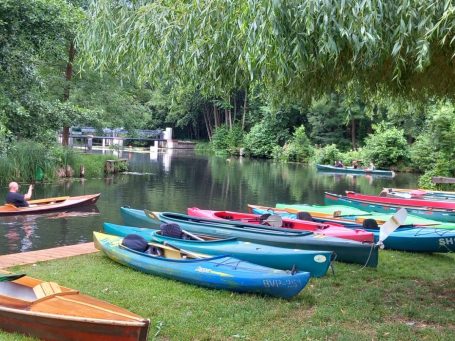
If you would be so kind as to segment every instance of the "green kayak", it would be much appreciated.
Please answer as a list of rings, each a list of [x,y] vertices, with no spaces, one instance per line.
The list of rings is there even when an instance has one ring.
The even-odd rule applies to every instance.
[[[380,223],[389,220],[392,216],[392,214],[385,214],[365,211],[352,207],[341,205],[328,205],[324,206],[320,205],[294,204],[281,204],[276,204],[276,208],[294,211],[298,212],[302,211],[311,213],[317,213],[330,215],[333,217],[338,217],[347,220],[352,220],[361,223],[363,219],[374,219]],[[455,229],[455,224],[453,223],[442,222],[424,218],[410,214],[408,214],[404,225],[412,225],[418,227],[428,226],[434,228]]]

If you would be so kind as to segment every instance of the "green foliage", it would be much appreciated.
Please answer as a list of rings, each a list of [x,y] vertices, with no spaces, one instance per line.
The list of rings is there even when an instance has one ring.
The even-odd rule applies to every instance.
[[[429,132],[425,132],[418,136],[416,141],[414,143],[410,148],[410,157],[413,166],[415,170],[422,171],[428,171],[434,167],[435,161],[438,157],[439,153],[437,149],[431,134]]]
[[[453,184],[435,184],[432,182],[432,178],[437,176],[450,177],[455,177],[455,159],[447,159],[441,156],[435,160],[432,168],[426,171],[419,179],[419,187],[426,189],[430,189],[445,190],[454,191],[455,189]]]
[[[363,162],[364,167],[369,165],[364,161],[363,150],[361,149],[357,149],[359,150],[350,150],[346,152],[340,154],[340,158],[344,165],[347,166],[351,166],[355,160],[359,164],[357,165],[361,166]]]
[[[341,152],[340,152],[335,144],[330,144],[332,145],[328,145],[321,148],[317,148],[315,149],[315,153],[313,158],[313,162],[316,164],[325,164],[332,165],[337,161],[341,159]]]
[[[305,127],[302,125],[295,130],[291,139],[291,140],[282,147],[276,146],[275,147],[272,154],[274,159],[278,159],[284,161],[308,162],[313,155],[314,154],[314,150],[307,136],[305,131]]]
[[[170,84],[191,84],[194,88],[199,87],[204,94],[221,95],[260,81],[279,98],[288,97],[301,99],[303,95],[318,94],[345,87],[354,79],[366,89],[388,88],[392,90],[418,94],[436,93],[453,95],[454,79],[446,76],[455,70],[451,60],[453,49],[451,45],[455,30],[454,5],[449,1],[340,1],[336,0],[312,1],[265,1],[261,0],[228,2],[223,0],[199,1],[168,0],[152,1],[123,1],[101,0],[92,3],[85,28],[78,36],[78,48],[83,51],[83,59],[101,71],[112,70],[118,74],[126,73],[132,78],[157,84],[166,81]]]
[[[213,134],[211,142],[213,150],[217,152],[226,152],[230,154],[237,154],[239,149],[243,144],[244,133],[240,126],[235,126],[231,129],[224,125],[217,128]]]
[[[407,161],[408,157],[408,145],[404,135],[404,131],[393,127],[389,127],[383,123],[376,126],[374,134],[370,134],[365,140],[365,145],[363,149],[363,153],[366,162],[373,162],[377,168],[385,168],[397,165],[397,163]]]

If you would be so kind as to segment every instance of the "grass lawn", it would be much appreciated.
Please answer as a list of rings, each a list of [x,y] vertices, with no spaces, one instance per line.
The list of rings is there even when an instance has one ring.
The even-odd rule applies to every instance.
[[[383,250],[380,254],[380,267],[375,270],[352,265],[337,263],[335,276],[330,273],[325,278],[313,279],[300,295],[289,301],[266,297],[206,289],[140,273],[115,263],[100,253],[41,263],[34,266],[14,267],[10,271],[23,271],[33,277],[55,281],[62,285],[77,289],[82,292],[124,307],[151,320],[149,340],[372,340],[455,340],[455,254],[420,255]],[[0,340],[33,340],[26,337],[0,332]]]

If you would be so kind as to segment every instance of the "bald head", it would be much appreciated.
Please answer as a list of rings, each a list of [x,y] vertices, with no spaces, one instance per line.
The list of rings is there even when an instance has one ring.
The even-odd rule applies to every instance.
[[[9,185],[9,191],[12,192],[17,192],[19,190],[19,186],[17,182],[11,182]]]

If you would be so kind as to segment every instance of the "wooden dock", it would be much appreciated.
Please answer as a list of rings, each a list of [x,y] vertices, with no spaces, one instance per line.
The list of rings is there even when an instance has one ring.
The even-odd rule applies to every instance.
[[[21,265],[32,264],[43,261],[47,261],[52,260],[93,253],[98,251],[94,246],[93,241],[88,243],[80,244],[59,247],[35,251],[25,252],[0,256],[0,269]]]

